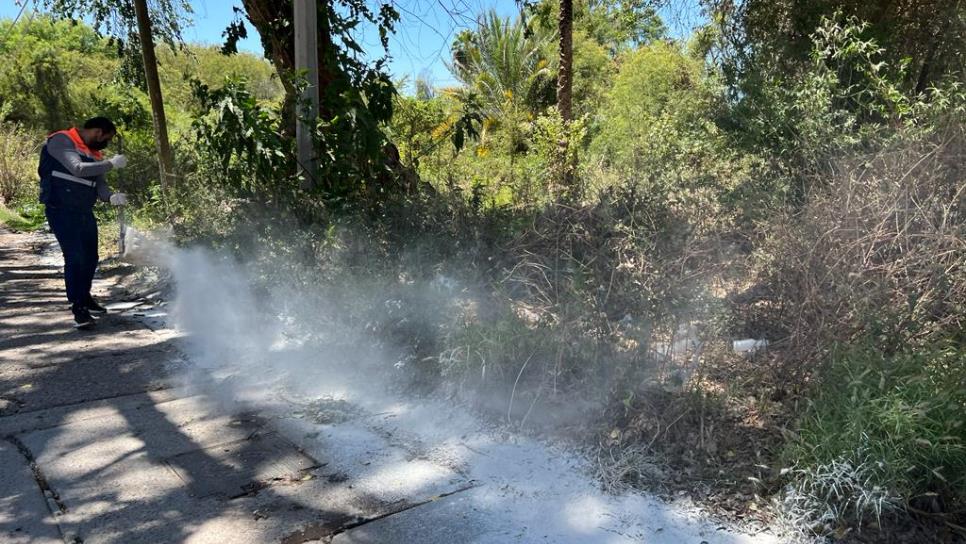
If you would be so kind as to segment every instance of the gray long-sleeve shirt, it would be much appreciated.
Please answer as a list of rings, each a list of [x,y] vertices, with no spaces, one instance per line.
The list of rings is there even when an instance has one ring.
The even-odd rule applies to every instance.
[[[87,178],[95,177],[98,199],[104,202],[109,202],[112,192],[106,181],[105,173],[113,169],[113,164],[106,160],[91,162],[84,162],[70,137],[64,134],[56,134],[49,138],[46,144],[48,153],[68,170],[68,174],[78,177]]]

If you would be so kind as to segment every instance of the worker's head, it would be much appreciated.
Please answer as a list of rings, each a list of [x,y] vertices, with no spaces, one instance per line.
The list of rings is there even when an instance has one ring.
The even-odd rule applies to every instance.
[[[94,117],[85,121],[80,132],[81,137],[89,148],[93,150],[102,150],[106,148],[117,132],[116,128],[112,121],[105,117]]]

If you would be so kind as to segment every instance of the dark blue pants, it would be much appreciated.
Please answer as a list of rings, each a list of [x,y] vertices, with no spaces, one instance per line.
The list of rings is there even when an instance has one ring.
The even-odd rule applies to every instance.
[[[65,262],[65,278],[67,297],[71,303],[83,303],[88,300],[94,275],[98,262],[98,238],[96,221],[92,211],[78,211],[47,207],[45,211],[48,222],[62,250]]]

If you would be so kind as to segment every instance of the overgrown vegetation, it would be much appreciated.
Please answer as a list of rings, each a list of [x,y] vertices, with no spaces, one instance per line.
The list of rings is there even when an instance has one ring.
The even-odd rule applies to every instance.
[[[161,49],[161,73],[180,171],[178,184],[169,196],[159,192],[145,93],[113,79],[91,79],[87,58],[120,72],[121,58],[89,28],[41,18],[13,30],[1,48],[0,93],[8,126],[0,142],[15,160],[0,159],[0,186],[5,204],[29,209],[31,160],[41,133],[97,112],[119,120],[132,165],[116,183],[133,194],[137,220],[150,226],[170,222],[181,242],[204,243],[244,257],[261,275],[266,287],[299,290],[299,303],[338,308],[342,323],[298,323],[306,336],[343,327],[363,328],[398,359],[389,372],[410,386],[457,395],[520,428],[563,430],[576,405],[592,423],[579,434],[599,447],[600,475],[609,488],[686,489],[707,504],[767,522],[781,515],[803,534],[838,539],[962,538],[966,506],[966,360],[966,181],[963,177],[966,101],[962,83],[966,9],[935,1],[906,11],[882,2],[705,2],[706,23],[686,38],[670,39],[654,3],[581,1],[574,6],[574,120],[566,123],[555,108],[557,4],[548,0],[526,6],[517,19],[487,13],[453,41],[451,69],[460,84],[439,89],[422,80],[395,90],[377,63],[335,53],[342,71],[315,133],[325,180],[308,184],[295,169],[291,132],[292,94],[301,84],[278,47],[267,52],[275,67],[250,55],[223,57],[212,48]],[[736,354],[732,340],[767,339],[767,349]],[[359,17],[390,28],[396,12],[367,12]],[[351,36],[350,16],[340,11],[338,35]]]

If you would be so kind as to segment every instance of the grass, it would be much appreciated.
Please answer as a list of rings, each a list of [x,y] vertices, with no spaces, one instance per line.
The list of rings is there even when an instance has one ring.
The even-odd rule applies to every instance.
[[[0,205],[0,225],[8,229],[18,232],[28,232],[35,231],[43,227],[46,221],[43,211],[43,206],[38,203],[26,203],[13,209]],[[119,227],[116,218],[116,212],[112,209],[101,211],[100,209],[98,215],[99,243],[99,254],[103,258],[115,255],[118,250],[118,237]]]
[[[870,347],[853,347],[833,355],[827,374],[801,420],[797,437],[786,449],[786,466],[794,466],[792,488],[807,500],[795,500],[798,511],[805,505],[810,512],[799,512],[797,517],[808,518],[830,529],[837,525],[879,518],[882,513],[896,507],[932,513],[961,513],[966,501],[966,426],[962,423],[966,402],[966,362],[960,347],[952,343],[948,346],[935,346],[886,355]]]
[[[11,210],[0,203],[0,225],[15,231],[33,231],[43,227],[45,220],[42,210],[38,207],[22,207],[16,210]]]

